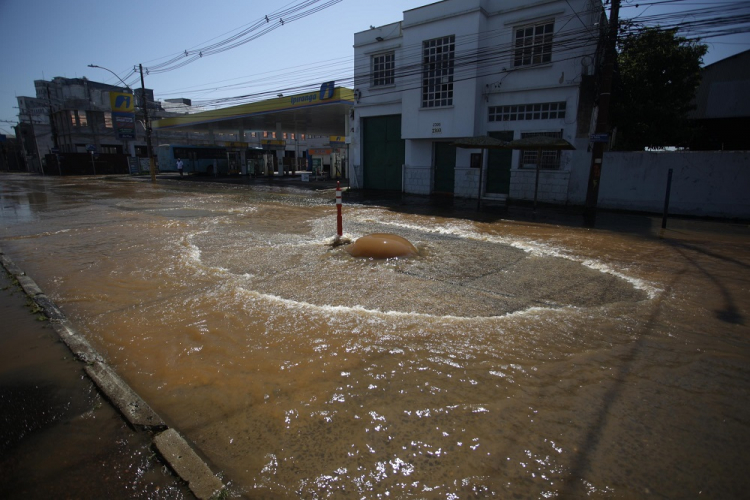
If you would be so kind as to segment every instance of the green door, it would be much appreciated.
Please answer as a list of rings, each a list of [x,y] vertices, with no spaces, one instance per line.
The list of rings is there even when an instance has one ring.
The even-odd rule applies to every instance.
[[[509,194],[510,178],[510,173],[512,161],[512,150],[496,149],[487,150],[488,157],[486,193],[495,194]],[[509,141],[513,141],[513,131],[504,131],[502,132],[490,132],[488,135],[493,138]]]
[[[405,142],[401,137],[401,115],[382,116],[362,118],[364,188],[382,190],[402,190],[402,168],[405,158]]]
[[[434,144],[435,150],[435,166],[434,185],[433,192],[437,193],[450,194],[454,194],[455,178],[456,146],[442,142],[437,142]]]

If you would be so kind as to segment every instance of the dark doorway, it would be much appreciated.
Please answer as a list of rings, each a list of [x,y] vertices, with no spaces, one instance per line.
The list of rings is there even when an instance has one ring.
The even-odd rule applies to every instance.
[[[455,186],[456,146],[446,142],[435,142],[434,147],[435,155],[434,159],[435,167],[433,192],[444,194],[453,194]]]
[[[512,150],[496,149],[488,149],[488,156],[486,193],[491,194],[509,194],[510,180],[510,172],[512,164]],[[508,141],[513,141],[514,131],[504,131],[502,132],[490,132],[488,135],[493,138]]]

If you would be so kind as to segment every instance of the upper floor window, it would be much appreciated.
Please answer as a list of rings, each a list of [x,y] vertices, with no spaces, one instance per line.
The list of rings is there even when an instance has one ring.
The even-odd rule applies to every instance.
[[[432,107],[449,106],[453,104],[453,87],[455,44],[455,35],[423,41],[423,65],[422,88],[422,107]]]
[[[111,112],[104,112],[104,120],[105,128],[113,128],[113,125],[112,116]]]
[[[566,106],[566,101],[558,102],[520,105],[492,106],[489,107],[489,122],[509,121],[532,120],[559,119],[565,118]]]
[[[87,119],[86,112],[82,110],[77,111],[71,110],[69,112],[72,127],[73,126],[87,126]]]
[[[520,168],[536,168],[537,161],[538,157],[540,161],[539,169],[559,169],[560,165],[560,150],[543,150],[540,152],[535,149],[533,150],[521,150]],[[557,138],[562,138],[562,130],[555,132],[536,132],[522,133],[520,138],[527,138],[539,136],[545,136]]]
[[[547,21],[547,22],[515,28],[515,38],[514,67],[533,65],[534,64],[546,63],[551,62],[552,42],[554,27],[554,21]]]
[[[395,61],[395,57],[394,52],[387,52],[389,53],[380,54],[372,56],[372,86],[380,86],[391,85],[394,83]]]

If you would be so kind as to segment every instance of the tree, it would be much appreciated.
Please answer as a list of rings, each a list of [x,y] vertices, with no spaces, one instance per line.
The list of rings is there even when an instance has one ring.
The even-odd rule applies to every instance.
[[[662,30],[657,27],[629,31],[620,41],[617,62],[619,71],[613,91],[612,124],[617,127],[616,150],[642,150],[647,147],[684,146],[689,142],[692,132],[687,113],[694,108],[695,91],[700,82],[702,58],[707,52],[706,45],[677,36],[676,30]]]

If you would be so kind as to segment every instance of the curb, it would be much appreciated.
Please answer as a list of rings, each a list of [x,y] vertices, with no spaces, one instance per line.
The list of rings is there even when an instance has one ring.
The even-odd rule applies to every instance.
[[[17,266],[0,248],[0,262],[5,269],[19,284],[29,298],[33,300],[49,319],[54,330],[75,356],[86,365],[83,370],[106,398],[115,406],[136,431],[162,431],[151,440],[155,447],[174,472],[187,483],[194,495],[200,500],[209,500],[218,496],[226,488],[221,480],[199,456],[185,439],[174,428],[169,428],[161,417],[106,363],[104,359],[74,327],[52,300],[47,297],[36,283]]]

